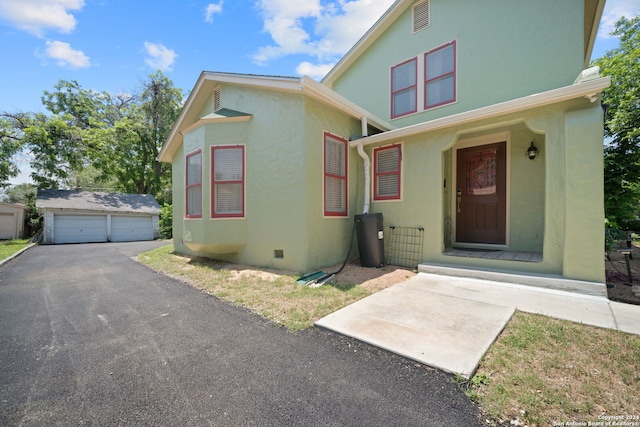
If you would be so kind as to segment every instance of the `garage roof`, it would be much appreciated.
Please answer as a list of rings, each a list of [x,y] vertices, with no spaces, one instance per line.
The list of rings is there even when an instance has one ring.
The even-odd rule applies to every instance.
[[[39,189],[37,194],[36,207],[40,209],[59,209],[93,211],[127,213],[138,213],[159,214],[161,209],[158,203],[152,195],[144,194],[130,194],[60,190],[55,189],[51,190],[45,190]]]

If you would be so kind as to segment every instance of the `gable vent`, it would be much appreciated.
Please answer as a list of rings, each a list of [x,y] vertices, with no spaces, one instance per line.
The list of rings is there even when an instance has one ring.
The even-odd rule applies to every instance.
[[[220,88],[216,88],[213,93],[213,111],[215,112],[221,109],[221,90]]]
[[[413,7],[413,31],[414,33],[426,28],[430,25],[430,1],[428,0],[415,4]]]

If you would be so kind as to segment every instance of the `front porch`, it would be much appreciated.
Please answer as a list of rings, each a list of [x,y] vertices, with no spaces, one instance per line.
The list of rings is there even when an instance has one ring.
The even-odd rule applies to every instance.
[[[543,258],[541,252],[527,251],[514,251],[500,250],[478,249],[448,248],[442,253],[446,256],[460,257],[475,258],[492,259],[510,261],[516,261],[538,263],[542,262]]]
[[[423,262],[418,265],[418,272],[454,278],[464,278],[503,283],[541,288],[553,292],[560,291],[607,298],[607,292],[605,283],[594,282],[564,278],[560,275],[518,271],[516,266],[511,270],[507,268],[503,269],[487,268],[472,266],[467,266],[459,264],[461,257],[468,258],[477,258],[519,262],[542,262],[542,254],[535,252],[501,251],[475,250],[448,248],[443,254],[447,257],[451,257],[451,263],[439,263]]]

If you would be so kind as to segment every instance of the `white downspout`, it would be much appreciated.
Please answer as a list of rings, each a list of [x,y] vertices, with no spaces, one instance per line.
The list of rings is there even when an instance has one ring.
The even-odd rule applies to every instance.
[[[364,162],[364,199],[363,214],[367,214],[369,212],[370,196],[370,160],[363,148],[362,143],[357,144],[357,149],[358,153],[362,158]],[[368,126],[367,119],[364,115],[361,120],[362,128],[362,137],[368,136]]]

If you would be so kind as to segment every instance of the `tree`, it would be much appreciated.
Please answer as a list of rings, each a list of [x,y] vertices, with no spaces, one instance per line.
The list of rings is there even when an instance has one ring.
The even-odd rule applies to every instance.
[[[25,183],[11,186],[5,189],[0,201],[7,203],[19,203],[25,205],[27,210],[24,220],[25,226],[25,237],[30,237],[37,233],[41,228],[41,217],[35,205],[36,203],[36,186]]]
[[[26,203],[30,194],[36,195],[36,187],[31,184],[24,183],[21,184],[10,186],[4,190],[2,197],[0,199],[2,202],[11,204],[18,203],[26,204]]]
[[[159,152],[180,112],[183,95],[181,90],[174,87],[172,81],[158,71],[144,81],[139,94],[111,96],[107,93],[83,89],[77,81],[59,81],[52,92],[45,91],[41,101],[50,114],[29,114],[8,116],[1,122],[0,147],[3,155],[0,164],[0,183],[17,174],[17,167],[10,157],[21,148],[28,149],[32,155],[32,178],[38,187],[49,188],[77,188],[90,190],[101,188],[124,192],[153,194],[160,203],[170,202],[171,167],[156,160]]]
[[[181,90],[173,87],[173,82],[160,72],[155,72],[145,81],[141,93],[135,97],[136,102],[128,105],[122,117],[111,127],[103,129],[93,129],[91,139],[102,142],[104,155],[96,158],[94,165],[107,174],[111,174],[116,178],[121,190],[126,192],[145,193],[154,195],[160,204],[171,201],[170,191],[171,183],[171,165],[160,163],[157,158],[164,142],[180,112],[183,95]]]
[[[50,116],[40,113],[33,116],[28,126],[22,130],[24,135],[23,140],[24,145],[29,148],[33,155],[31,178],[38,187],[45,188],[57,188],[65,184],[72,171],[81,169],[85,163],[86,151],[83,145],[83,133],[82,129],[74,125],[73,117],[67,114],[61,116],[57,115]]]
[[[605,176],[605,208],[606,216],[610,224],[623,227],[638,216],[640,209],[640,85],[640,15],[632,19],[622,18],[618,21],[612,34],[619,37],[619,47],[607,52],[603,57],[596,60],[594,64],[601,67],[603,74],[611,77],[612,85],[603,93],[603,103],[608,105],[608,113],[605,124],[605,135],[610,141],[604,148]]]
[[[171,239],[173,236],[173,212],[172,205],[166,203],[162,206],[159,218],[159,230],[160,238],[165,239]]]
[[[14,157],[19,153],[23,145],[21,128],[26,118],[25,115],[17,114],[12,115],[7,113],[0,114],[0,188],[8,186],[8,179],[19,175],[19,169]]]

